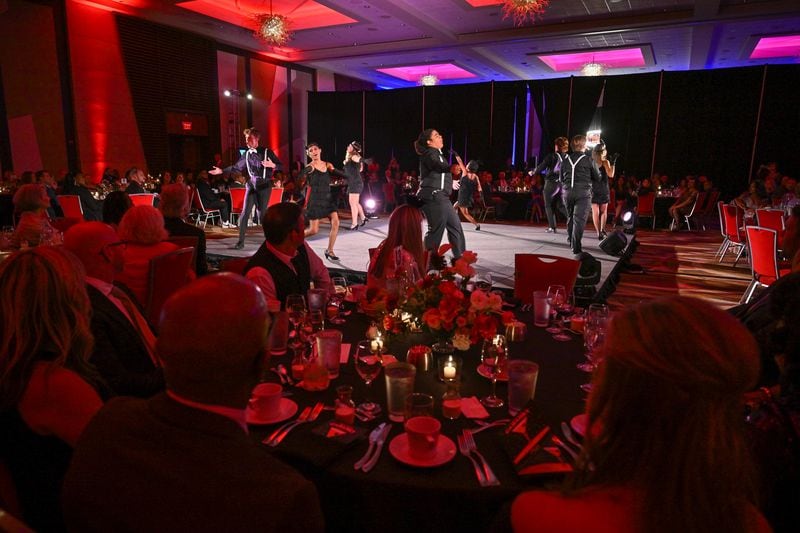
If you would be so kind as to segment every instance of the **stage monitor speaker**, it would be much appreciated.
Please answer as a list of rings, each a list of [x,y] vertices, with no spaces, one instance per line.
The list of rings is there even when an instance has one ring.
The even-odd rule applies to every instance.
[[[600,242],[599,247],[608,254],[614,256],[620,256],[627,245],[627,238],[622,231],[617,230],[610,234],[603,240]]]
[[[600,282],[602,267],[601,262],[587,252],[582,252],[577,258],[581,264],[575,283],[576,291],[578,286],[593,286]]]

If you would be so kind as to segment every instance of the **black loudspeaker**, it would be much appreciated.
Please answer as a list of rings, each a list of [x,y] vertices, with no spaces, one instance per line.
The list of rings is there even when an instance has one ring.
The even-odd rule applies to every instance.
[[[600,242],[599,247],[606,253],[613,256],[620,256],[627,245],[627,236],[621,231],[617,230],[607,236],[605,239]]]
[[[581,263],[578,275],[575,283],[576,289],[581,286],[594,286],[600,281],[602,266],[600,262],[590,254],[586,252],[582,252],[577,258]]]

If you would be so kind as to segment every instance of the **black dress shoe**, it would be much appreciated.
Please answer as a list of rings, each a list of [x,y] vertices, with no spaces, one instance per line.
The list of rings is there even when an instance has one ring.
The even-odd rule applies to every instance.
[[[365,226],[369,219],[367,218],[366,218],[358,225],[360,226]]]
[[[240,250],[244,248],[244,243],[240,242],[238,242],[234,245],[234,249]]]
[[[352,226],[348,228],[351,231],[357,230],[359,229],[359,225],[354,225],[356,226]]]
[[[327,250],[324,251],[324,255],[328,260],[335,261],[339,261],[339,257],[334,254],[333,252],[330,252]]]

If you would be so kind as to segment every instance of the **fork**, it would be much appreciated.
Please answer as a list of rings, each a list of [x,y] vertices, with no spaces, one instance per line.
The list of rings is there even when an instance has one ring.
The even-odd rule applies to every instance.
[[[573,449],[568,446],[553,432],[551,439],[552,443],[568,453],[573,460],[577,463],[579,459],[579,454],[574,451]]]
[[[304,423],[309,423],[314,421],[318,418],[324,407],[323,402],[318,402],[311,411],[307,418],[304,420],[297,420],[291,425],[285,428],[282,433],[269,443],[270,446],[274,447],[280,444],[286,437],[291,430]]]
[[[472,434],[470,431],[463,431],[464,442],[469,452],[474,453],[478,458],[483,466],[484,473],[486,477],[486,486],[495,486],[500,485],[500,482],[484,457],[478,450]]]
[[[307,406],[296,419],[285,423],[279,427],[268,437],[261,442],[261,443],[270,445],[281,432],[294,424],[305,421],[311,414],[312,408]]]
[[[481,426],[473,429],[466,429],[463,431],[468,431],[473,435],[485,430],[490,429],[494,427],[505,425],[510,421],[507,418],[502,420],[498,420],[493,422],[480,424],[482,423],[479,421],[475,421]]]
[[[457,435],[457,441],[459,450],[462,455],[466,457],[472,462],[476,476],[481,487],[482,486],[487,486],[485,477],[481,468],[476,459],[472,455],[467,445],[465,444],[463,435]]]

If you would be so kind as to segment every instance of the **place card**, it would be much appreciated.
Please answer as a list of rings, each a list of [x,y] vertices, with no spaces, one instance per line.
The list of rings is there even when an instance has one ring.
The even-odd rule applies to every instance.
[[[480,419],[489,417],[489,413],[475,396],[462,398],[461,406],[462,412],[467,418],[478,418]]]

